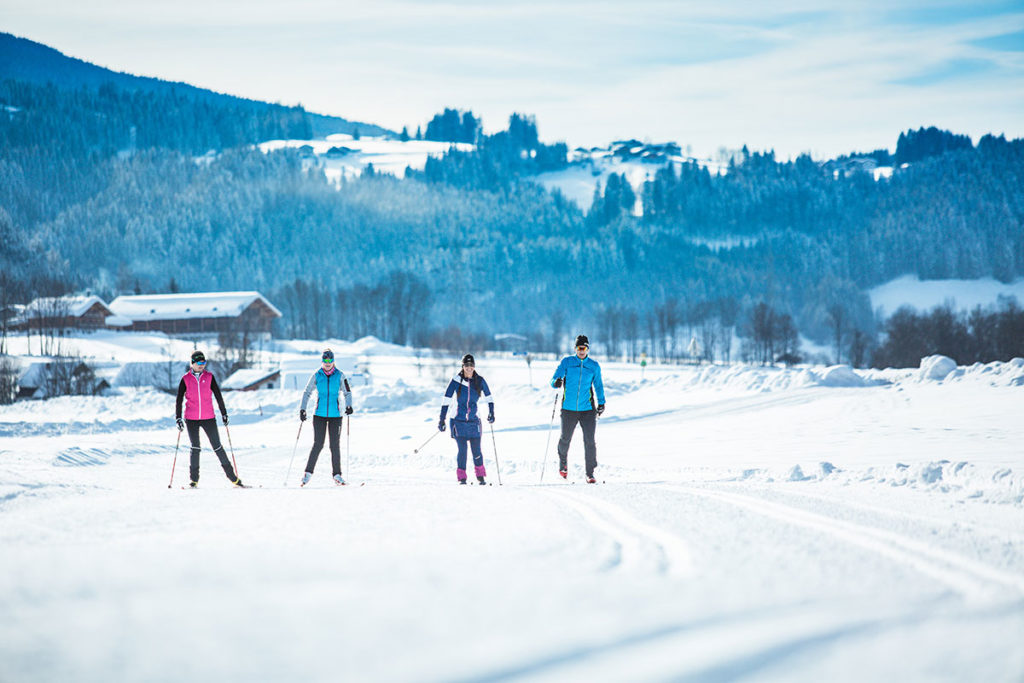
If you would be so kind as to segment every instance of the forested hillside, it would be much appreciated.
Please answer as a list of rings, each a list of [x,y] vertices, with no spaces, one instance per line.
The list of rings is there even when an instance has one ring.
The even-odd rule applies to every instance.
[[[89,289],[108,297],[126,291],[261,289],[287,312],[281,331],[311,337],[373,333],[403,343],[478,334],[482,344],[494,332],[516,332],[533,337],[535,346],[554,347],[569,333],[585,327],[623,353],[637,353],[639,339],[658,340],[648,352],[673,357],[693,334],[718,355],[734,330],[753,337],[757,303],[783,333],[794,328],[818,340],[830,339],[840,318],[847,338],[872,339],[879,328],[863,290],[908,272],[927,278],[992,276],[1006,281],[1024,273],[1024,141],[987,136],[978,142],[931,128],[905,132],[898,141],[895,156],[912,160],[877,180],[850,159],[778,161],[772,152],[742,152],[722,175],[694,163],[667,163],[639,192],[643,215],[634,215],[637,194],[621,176],[610,176],[587,211],[528,180],[533,174],[566,166],[567,146],[542,143],[534,119],[514,114],[506,130],[485,136],[471,113],[439,115],[427,128],[431,136],[475,138],[474,151],[451,151],[401,179],[370,172],[335,186],[293,150],[262,154],[251,145],[266,138],[310,136],[310,117],[302,109],[268,105],[261,109],[194,99],[171,92],[128,91],[113,84],[72,89],[8,79],[0,83],[0,257],[9,289],[23,299],[36,292]],[[886,150],[875,150],[872,160],[893,158]]]

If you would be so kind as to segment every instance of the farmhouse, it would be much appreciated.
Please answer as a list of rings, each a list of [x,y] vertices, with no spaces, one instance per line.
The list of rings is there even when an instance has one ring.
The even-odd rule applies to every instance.
[[[68,328],[87,329],[100,329],[127,324],[128,320],[119,320],[105,303],[98,296],[66,296],[38,298],[29,303],[14,320],[11,326],[16,329],[64,329]]]
[[[281,312],[257,291],[121,296],[111,301],[110,308],[114,313],[131,321],[130,331],[161,331],[169,334],[235,332],[270,333],[273,321],[282,316]]]

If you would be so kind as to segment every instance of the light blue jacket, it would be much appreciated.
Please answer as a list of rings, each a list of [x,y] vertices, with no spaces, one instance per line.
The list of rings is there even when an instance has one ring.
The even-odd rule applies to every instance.
[[[598,363],[590,357],[580,360],[578,356],[574,355],[563,358],[551,379],[551,386],[559,378],[564,378],[562,408],[566,410],[585,411],[596,409],[598,405],[605,403],[605,399],[600,367]]]
[[[341,397],[344,396],[345,406],[352,407],[352,397],[350,388],[346,377],[342,371],[336,368],[328,376],[321,367],[310,378],[304,392],[301,405],[301,410],[306,410],[308,401],[312,392],[315,388],[318,394],[318,398],[314,415],[322,417],[341,417],[343,413],[341,406]]]

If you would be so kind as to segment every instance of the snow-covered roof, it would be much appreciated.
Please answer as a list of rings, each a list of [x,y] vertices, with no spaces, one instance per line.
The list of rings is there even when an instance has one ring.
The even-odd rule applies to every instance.
[[[53,317],[62,316],[79,317],[88,311],[91,307],[97,303],[109,310],[107,304],[97,296],[66,296],[62,297],[44,297],[36,299],[26,306],[23,314],[24,318],[35,317]]]
[[[134,321],[168,320],[202,318],[237,317],[254,302],[259,301],[270,309],[277,317],[281,317],[282,313],[257,291],[242,291],[240,292],[220,292],[175,294],[120,296],[111,302],[110,309],[117,315],[126,317]]]
[[[235,372],[222,383],[222,388],[228,390],[241,390],[272,377],[280,372],[279,368],[269,369],[240,369]]]
[[[105,324],[109,327],[130,327],[132,324],[132,320],[124,316],[114,314],[106,317],[105,320]]]

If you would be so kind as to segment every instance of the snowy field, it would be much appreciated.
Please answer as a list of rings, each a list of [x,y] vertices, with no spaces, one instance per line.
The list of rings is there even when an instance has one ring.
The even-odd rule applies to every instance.
[[[116,396],[20,402],[0,413],[0,681],[359,680],[412,681],[583,680],[1022,681],[1024,667],[1024,360],[954,369],[933,358],[922,369],[854,372],[847,368],[647,367],[603,362],[608,409],[598,426],[598,485],[583,484],[581,435],[572,442],[569,481],[558,479],[554,445],[543,464],[554,395],[544,384],[555,362],[534,361],[532,385],[523,361],[478,357],[478,368],[495,391],[497,422],[483,443],[491,487],[455,485],[454,445],[446,433],[412,452],[436,432],[438,399],[455,367],[452,362],[365,340],[353,346],[334,342],[335,352],[369,365],[374,384],[356,389],[349,450],[342,435],[342,461],[350,486],[334,487],[326,448],[309,487],[296,486],[312,439],[308,424],[298,434],[298,390],[227,393],[233,449],[242,478],[257,488],[233,490],[205,447],[200,490],[181,490],[187,479],[187,446],[178,456],[174,488],[167,488],[175,449],[172,395],[128,387]],[[317,342],[288,342],[276,351],[317,365]],[[125,353],[159,356],[160,343],[140,334]],[[299,456],[284,482],[297,436]]]
[[[999,297],[1015,297],[1019,303],[1024,301],[1024,277],[1009,283],[1003,283],[991,278],[971,280],[920,280],[916,275],[906,275],[867,291],[873,308],[882,310],[883,315],[889,316],[902,306],[909,306],[922,313],[944,304],[951,303],[954,310],[971,310],[978,306],[985,307],[997,305]]]

